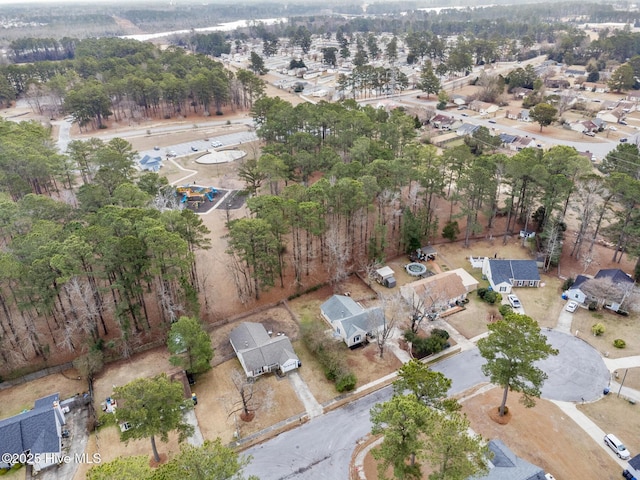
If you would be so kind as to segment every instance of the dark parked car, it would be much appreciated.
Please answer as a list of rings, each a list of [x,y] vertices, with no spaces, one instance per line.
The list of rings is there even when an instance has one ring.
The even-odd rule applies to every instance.
[[[628,480],[637,480],[635,476],[632,473],[625,469],[622,473],[622,477]]]

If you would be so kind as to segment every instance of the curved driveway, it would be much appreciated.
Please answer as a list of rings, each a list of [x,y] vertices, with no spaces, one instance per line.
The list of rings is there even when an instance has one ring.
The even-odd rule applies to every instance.
[[[284,433],[244,452],[254,458],[244,471],[248,475],[257,475],[261,480],[310,479],[347,479],[351,455],[358,440],[370,432],[369,409],[377,403],[387,401],[391,396],[393,389],[386,387],[327,414],[315,418],[303,426]],[[580,339],[564,333],[553,331],[543,331],[553,346],[559,350],[559,354],[539,363],[539,367],[545,371],[549,376],[542,389],[542,397],[551,400],[572,401],[593,400],[599,397],[609,381],[609,372],[598,352]],[[452,380],[451,395],[458,394],[480,383],[488,382],[488,378],[482,374],[481,368],[484,362],[476,347],[441,361],[432,367],[434,371],[439,371]]]

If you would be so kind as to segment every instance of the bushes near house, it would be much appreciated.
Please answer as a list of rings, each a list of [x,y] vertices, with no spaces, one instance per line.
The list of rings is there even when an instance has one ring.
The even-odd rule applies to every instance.
[[[478,288],[477,291],[478,296],[484,301],[490,304],[501,303],[502,299],[502,295],[488,288]]]
[[[336,384],[336,390],[340,393],[353,390],[357,383],[357,377],[349,368],[343,353],[339,350],[345,349],[344,345],[326,337],[324,330],[317,322],[307,323],[302,325],[302,339],[306,347],[310,350],[321,365],[326,378]]]
[[[412,343],[412,353],[417,358],[422,358],[440,352],[449,346],[448,342],[449,334],[446,330],[440,329],[433,329],[429,337],[422,337],[414,333],[410,330],[405,331],[404,335],[405,341]]]
[[[500,306],[498,310],[500,314],[503,318],[510,313],[514,312],[513,311],[513,308],[508,304],[504,304]]]
[[[597,323],[592,326],[591,330],[593,335],[595,336],[599,336],[605,333],[605,326],[601,323]]]
[[[626,347],[626,342],[622,339],[615,339],[613,342],[613,346],[616,348],[622,349]]]

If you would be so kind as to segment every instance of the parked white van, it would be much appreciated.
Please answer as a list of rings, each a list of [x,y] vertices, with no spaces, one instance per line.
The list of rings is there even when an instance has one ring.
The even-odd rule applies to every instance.
[[[604,443],[612,449],[620,459],[626,460],[631,457],[630,453],[624,445],[615,435],[611,434],[607,434],[604,438]]]

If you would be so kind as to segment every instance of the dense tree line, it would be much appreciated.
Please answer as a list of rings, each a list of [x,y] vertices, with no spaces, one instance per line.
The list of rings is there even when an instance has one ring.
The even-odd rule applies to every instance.
[[[63,112],[70,114],[81,127],[103,128],[105,119],[112,117],[116,120],[156,117],[167,118],[194,113],[202,115],[221,114],[224,106],[242,109],[250,108],[254,100],[264,94],[264,83],[252,73],[241,69],[234,74],[206,55],[189,55],[181,48],[172,48],[162,51],[149,43],[120,39],[86,39],[75,43],[73,59],[60,62],[39,62],[23,66],[13,65],[0,68],[0,98],[7,102],[21,94],[25,94],[36,110],[55,116]]]
[[[252,198],[247,201],[252,216],[230,222],[229,252],[232,256],[237,290],[242,299],[258,298],[262,290],[282,284],[284,271],[289,268],[300,286],[319,264],[335,283],[354,270],[366,270],[371,263],[406,252],[437,239],[445,226],[459,221],[465,245],[477,235],[501,236],[505,242],[510,234],[523,228],[541,231],[541,248],[548,260],[546,268],[557,263],[564,239],[564,219],[570,209],[578,212],[581,224],[570,253],[588,264],[598,235],[605,234],[618,245],[616,261],[625,251],[636,257],[640,250],[633,234],[640,224],[636,206],[640,153],[635,145],[621,145],[604,164],[609,177],[594,175],[591,163],[572,148],[558,145],[547,150],[528,148],[510,156],[496,152],[499,146],[481,132],[465,143],[438,154],[432,145],[417,143],[414,120],[398,109],[391,112],[358,105],[350,100],[337,104],[328,103],[292,105],[278,98],[258,99],[252,110],[260,136],[266,143],[258,160],[246,162],[239,171]],[[506,216],[504,230],[496,230],[495,219]],[[311,182],[320,173],[321,179]]]
[[[133,165],[135,153],[127,142],[117,138],[105,143],[99,140],[71,142],[67,154],[54,153],[47,131],[34,123],[0,122],[1,205],[0,238],[2,242],[0,292],[0,371],[6,372],[35,361],[44,363],[57,349],[77,356],[92,348],[103,349],[107,357],[127,356],[140,344],[165,332],[180,316],[198,313],[199,278],[194,259],[195,251],[208,247],[207,230],[192,211],[172,208],[173,193],[157,175],[150,173],[137,176]],[[78,171],[80,184],[75,182]]]

